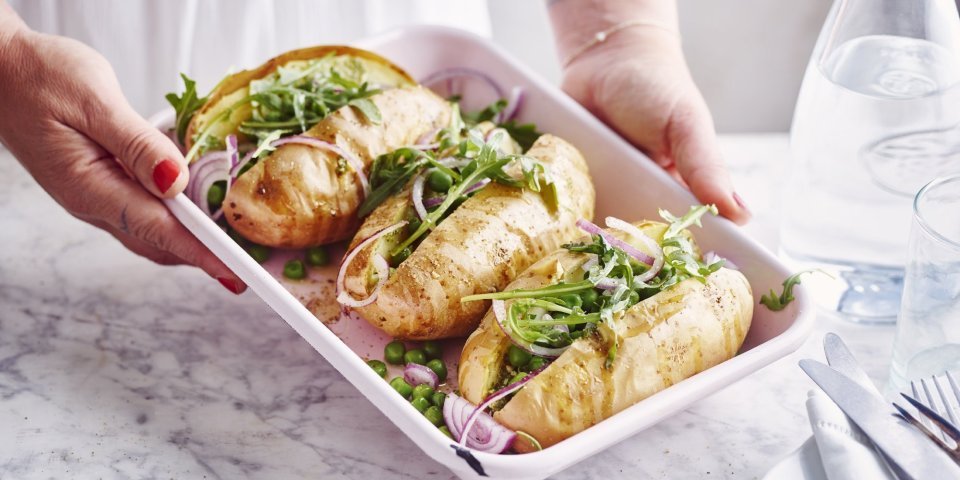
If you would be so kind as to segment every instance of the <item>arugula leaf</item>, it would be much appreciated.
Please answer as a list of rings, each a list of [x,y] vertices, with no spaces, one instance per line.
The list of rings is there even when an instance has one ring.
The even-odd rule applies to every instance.
[[[184,92],[179,96],[174,93],[168,93],[165,97],[168,102],[172,105],[176,112],[175,129],[177,138],[181,145],[185,145],[185,136],[189,123],[196,111],[202,107],[207,101],[207,97],[197,97],[195,82],[186,75],[181,72],[181,77],[184,83]]]
[[[702,205],[692,206],[686,214],[679,218],[675,216],[668,211],[663,209],[659,209],[659,213],[662,218],[670,224],[669,229],[665,232],[664,237],[674,237],[678,235],[680,231],[693,225],[702,226],[700,220],[703,215],[708,212],[717,215],[718,211],[717,207],[712,204],[707,205]]]
[[[253,154],[253,158],[258,158],[265,153],[275,150],[275,147],[271,146],[271,143],[276,140],[279,139],[282,134],[282,130],[274,130],[266,135],[259,141],[256,149]]]
[[[469,125],[473,126],[486,121],[493,121],[507,106],[507,99],[499,99],[482,110],[477,112],[466,112],[463,114],[463,118]]]
[[[379,156],[373,162],[370,173],[371,184],[370,182],[371,191],[359,207],[358,214],[360,218],[365,217],[384,201],[401,190],[406,183],[430,161],[429,154],[413,148],[402,148],[390,153]]]
[[[355,108],[363,114],[369,122],[375,125],[381,125],[381,117],[380,110],[372,100],[365,98],[356,98],[348,102],[349,105]]]
[[[762,295],[760,302],[762,304],[772,311],[781,311],[796,298],[793,295],[793,288],[801,283],[801,276],[805,274],[819,272],[833,278],[830,274],[820,269],[808,269],[796,273],[786,278],[783,283],[783,291],[779,296],[772,288],[768,294]]]
[[[530,123],[524,124],[518,124],[513,120],[497,125],[507,131],[512,138],[520,145],[523,151],[529,150],[536,141],[544,133],[537,131],[535,124]]]

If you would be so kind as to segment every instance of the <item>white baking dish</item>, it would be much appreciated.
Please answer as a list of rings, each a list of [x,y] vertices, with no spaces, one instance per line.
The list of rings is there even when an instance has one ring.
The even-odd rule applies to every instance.
[[[390,59],[418,78],[449,67],[468,67],[485,72],[503,86],[522,86],[527,93],[519,120],[535,122],[540,130],[556,134],[575,144],[587,158],[597,190],[597,218],[611,215],[630,220],[657,218],[658,207],[681,213],[696,201],[688,191],[554,86],[546,83],[489,42],[471,34],[441,27],[421,27],[399,30],[357,43]],[[453,444],[365,364],[367,358],[382,358],[383,345],[391,339],[363,322],[349,319],[334,320],[337,309],[332,286],[341,249],[331,249],[334,266],[311,271],[309,281],[291,282],[278,275],[282,265],[294,252],[279,252],[261,267],[182,194],[166,203],[173,214],[346,378],[433,459],[445,465],[462,478],[479,478],[479,473],[453,449]],[[486,475],[493,478],[542,479],[629,437],[739,379],[796,350],[813,327],[814,311],[807,294],[798,288],[796,301],[783,311],[774,313],[761,306],[756,307],[751,328],[740,355],[656,394],[609,419],[544,451],[522,455],[497,455],[475,452],[471,454]],[[757,298],[772,288],[778,291],[789,271],[770,253],[723,218],[705,218],[703,228],[694,232],[704,251],[713,250],[732,260],[749,279]],[[456,378],[455,362],[463,341],[450,341],[444,346],[452,380]],[[153,122],[162,129],[172,124],[172,110],[157,115]]]

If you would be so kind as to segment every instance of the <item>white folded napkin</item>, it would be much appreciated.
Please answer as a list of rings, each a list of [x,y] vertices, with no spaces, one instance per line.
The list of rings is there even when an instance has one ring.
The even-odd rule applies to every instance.
[[[770,480],[802,479],[807,480],[859,480],[863,479],[894,480],[870,441],[850,419],[841,411],[839,407],[820,390],[810,390],[806,404],[813,434],[802,446],[776,465],[764,478]]]

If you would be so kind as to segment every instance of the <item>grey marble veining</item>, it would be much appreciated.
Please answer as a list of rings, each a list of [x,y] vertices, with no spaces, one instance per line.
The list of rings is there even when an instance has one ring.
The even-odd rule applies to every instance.
[[[115,239],[65,214],[5,151],[0,154],[0,433],[0,479],[91,478],[120,479],[242,478],[271,479],[302,478],[452,478],[451,472],[425,455],[253,294],[234,297],[200,272],[184,267],[162,268],[125,251]],[[804,356],[823,358],[818,345],[824,331],[841,332],[875,380],[884,381],[893,331],[891,327],[862,327],[821,316],[816,332],[798,353],[776,363],[630,439],[558,474],[559,479],[759,478],[782,456],[796,448],[810,433],[804,408],[805,393],[813,385],[795,365]],[[740,191],[756,214],[748,231],[770,247],[776,244],[777,187],[786,155],[786,136],[724,137],[723,144]]]

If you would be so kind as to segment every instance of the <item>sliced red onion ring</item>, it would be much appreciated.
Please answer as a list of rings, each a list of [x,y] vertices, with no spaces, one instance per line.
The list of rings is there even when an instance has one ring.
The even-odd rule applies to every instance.
[[[501,111],[496,120],[496,123],[504,123],[514,119],[518,113],[523,103],[524,97],[524,88],[515,85],[511,90],[510,96],[507,104],[503,111]]]
[[[506,326],[506,311],[504,301],[500,300],[493,300],[492,306],[497,323],[502,332],[510,339],[513,344],[529,353],[551,359],[559,357],[567,347],[551,348],[553,347],[544,347],[527,341],[514,335],[510,329]]]
[[[467,422],[472,413],[476,410],[475,406],[465,399],[451,392],[444,401],[443,412],[444,420],[453,437],[457,439],[465,438],[465,446],[486,453],[503,453],[511,447],[516,437],[516,434],[498,423],[492,416],[486,413],[481,413],[475,422],[475,428],[467,436],[461,435]]]
[[[728,258],[721,256],[714,251],[709,251],[703,255],[703,261],[707,264],[711,264],[719,260],[723,260],[724,262],[723,267],[728,269],[735,270],[739,270],[739,267]]]
[[[461,434],[459,436],[459,443],[461,446],[467,444],[471,438],[470,433],[473,427],[478,421],[479,418],[485,415],[494,421],[493,425],[498,426],[513,435],[509,442],[500,452],[505,451],[512,443],[515,438],[516,434],[495,422],[491,416],[485,413],[486,409],[496,402],[502,399],[518,390],[549,366],[547,365],[527,374],[525,377],[518,381],[508,385],[490,395],[478,406],[474,410],[467,419],[467,421],[463,426]]]
[[[416,140],[416,144],[421,145],[430,144],[435,143],[436,138],[437,135],[442,129],[438,127],[429,131],[420,137]],[[436,142],[438,144],[440,142]]]
[[[602,236],[607,242],[622,250],[632,257],[649,265],[653,264],[655,259],[645,253],[605,232],[598,226],[584,219],[580,219],[576,223],[577,226],[589,234]]]
[[[412,386],[426,384],[435,389],[439,384],[439,377],[435,372],[426,366],[414,363],[408,363],[404,369],[404,378],[406,382]]]
[[[602,290],[612,290],[624,284],[623,280],[606,277],[597,282],[596,287]]]
[[[414,208],[420,220],[423,221],[427,216],[427,212],[424,203],[423,197],[425,181],[426,181],[426,173],[420,173],[415,179],[411,191],[411,197]]]
[[[226,151],[219,151],[206,154],[189,166],[189,174],[190,178],[186,194],[207,215],[215,219],[219,217],[222,212],[211,212],[207,198],[207,193],[213,184],[218,181],[228,181],[230,165],[230,161]]]
[[[446,195],[439,195],[441,196],[430,197],[423,201],[424,206],[427,208],[431,208],[440,205],[446,199]],[[484,178],[471,186],[464,191],[464,195],[472,193],[488,185],[492,181],[488,178]]]
[[[466,158],[444,157],[436,161],[440,164],[449,168],[462,168],[469,164],[471,160]]]
[[[398,223],[385,228],[377,232],[361,242],[356,248],[349,252],[342,262],[338,274],[336,282],[337,300],[341,305],[355,308],[364,306],[373,302],[376,298],[382,285],[387,279],[389,272],[389,265],[383,257],[377,253],[373,258],[374,265],[377,270],[377,283],[370,295],[366,298],[361,300],[357,300],[348,293],[344,286],[344,280],[346,272],[353,260],[361,250],[378,239],[403,227],[409,222],[402,221]]]
[[[580,267],[584,271],[588,271],[599,263],[599,257],[595,254],[588,254],[591,257]]]
[[[608,228],[616,229],[629,235],[642,242],[653,254],[653,262],[647,271],[635,276],[634,280],[638,282],[645,282],[655,277],[661,269],[664,263],[664,255],[661,246],[637,227],[630,223],[615,217],[606,217],[605,223]]]
[[[495,94],[497,99],[505,97],[504,93],[501,87],[489,76],[481,71],[469,68],[459,68],[455,67],[441,70],[433,73],[419,82],[429,88],[442,81],[462,77],[469,77],[476,78],[483,81],[487,85],[488,85]],[[446,92],[450,94],[460,93],[458,92]]]

